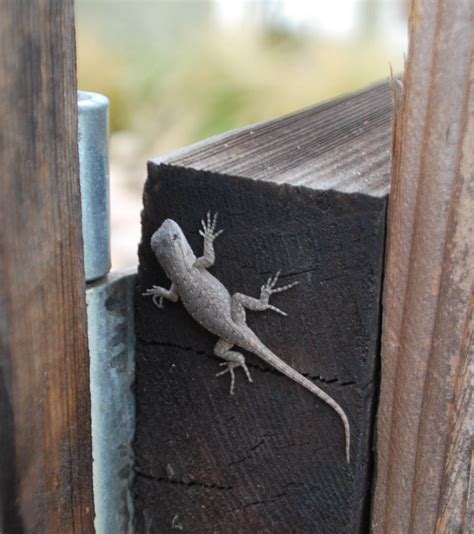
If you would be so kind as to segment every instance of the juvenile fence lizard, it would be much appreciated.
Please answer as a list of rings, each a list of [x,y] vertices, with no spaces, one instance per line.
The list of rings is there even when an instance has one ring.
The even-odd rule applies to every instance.
[[[234,368],[243,367],[249,382],[253,382],[242,353],[231,350],[233,346],[237,346],[254,354],[273,367],[317,396],[335,410],[342,420],[344,426],[346,445],[345,450],[347,462],[350,462],[350,429],[347,415],[338,403],[312,382],[283,361],[261,342],[257,336],[246,324],[246,309],[254,311],[272,310],[283,315],[287,314],[269,303],[269,298],[273,294],[288,290],[300,282],[296,282],[280,287],[275,287],[280,273],[271,278],[262,286],[259,299],[254,298],[240,293],[230,294],[223,284],[208,271],[215,261],[215,255],[213,242],[224,230],[216,231],[217,213],[212,218],[209,211],[206,220],[202,222],[202,228],[199,232],[204,239],[204,251],[202,257],[196,258],[180,226],[174,220],[166,219],[151,238],[151,246],[161,266],[171,281],[169,290],[155,285],[143,294],[152,298],[157,307],[162,308],[164,298],[176,302],[180,299],[188,312],[199,324],[219,338],[214,349],[214,354],[225,360],[221,365],[226,367],[217,376],[230,372],[231,380],[230,395],[234,392],[235,381]]]

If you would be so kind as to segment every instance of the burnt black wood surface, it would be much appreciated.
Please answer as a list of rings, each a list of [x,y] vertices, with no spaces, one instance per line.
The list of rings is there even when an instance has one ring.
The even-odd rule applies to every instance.
[[[168,217],[179,222],[197,254],[203,249],[198,231],[200,216],[209,210],[220,212],[219,226],[226,230],[216,242],[217,263],[212,271],[229,289],[258,297],[260,285],[279,268],[282,272],[281,283],[299,280],[301,285],[274,297],[272,302],[289,313],[288,319],[269,311],[248,314],[249,324],[272,350],[334,397],[349,413],[353,440],[351,465],[345,464],[343,427],[338,416],[328,406],[250,354],[247,359],[255,383],[248,383],[242,371],[238,370],[235,396],[229,396],[229,376],[215,378],[219,361],[212,353],[216,338],[197,325],[180,304],[166,303],[163,311],[154,307],[150,300],[137,295],[137,428],[135,444],[137,472],[137,514],[146,532],[169,532],[173,523],[188,532],[357,532],[365,520],[367,497],[378,332],[379,296],[384,228],[385,200],[363,195],[313,191],[165,166],[151,167],[145,195],[139,281],[139,293],[154,284],[169,285],[148,245],[152,232]]]
[[[361,111],[344,136],[333,121],[328,127],[319,126],[329,106],[303,113],[326,138],[339,139],[342,147],[336,163],[337,150],[332,146],[335,178],[346,192],[325,189],[318,180],[318,158],[307,145],[308,168],[303,165],[303,154],[295,147],[304,145],[305,129],[296,117],[293,135],[288,125],[293,119],[282,119],[288,143],[293,143],[301,177],[314,175],[310,187],[298,185],[295,173],[288,182],[256,178],[270,156],[265,141],[278,139],[278,122],[257,137],[260,148],[247,153],[254,165],[246,164],[245,177],[217,171],[220,149],[223,161],[232,161],[224,142],[205,143],[205,154],[212,154],[212,171],[180,165],[178,156],[171,163],[150,162],[145,192],[136,305],[137,359],[136,399],[137,403],[135,502],[138,532],[164,533],[176,530],[187,533],[354,533],[367,531],[372,463],[372,428],[377,386],[380,299],[387,185],[389,168],[390,94],[387,89],[383,112],[379,88],[374,90],[380,104],[369,106],[370,96],[362,98],[368,119]],[[235,396],[229,396],[230,376],[216,377],[220,361],[212,352],[217,339],[195,323],[180,303],[165,302],[165,309],[159,310],[141,292],[155,284],[170,286],[149,245],[150,237],[166,217],[179,222],[197,255],[202,254],[202,239],[199,235],[200,220],[208,210],[219,213],[218,227],[226,230],[215,242],[216,264],[211,270],[232,293],[238,291],[256,297],[267,278],[281,268],[281,285],[298,280],[299,286],[272,297],[271,302],[289,313],[286,318],[270,311],[248,313],[248,323],[269,348],[331,395],[348,413],[352,433],[351,464],[345,462],[343,425],[336,413],[323,402],[252,355],[246,355],[254,383],[249,383],[241,369],[237,370]],[[379,143],[379,150],[366,157],[363,150],[356,154],[350,142],[351,134],[360,147]],[[345,157],[354,159],[354,177],[347,176]],[[331,111],[337,115],[348,106],[349,98]],[[370,127],[372,116],[378,116],[376,129]],[[332,162],[324,151],[325,168]],[[293,157],[287,146],[284,158]],[[367,168],[362,178],[358,169]],[[191,150],[184,151],[189,162]]]

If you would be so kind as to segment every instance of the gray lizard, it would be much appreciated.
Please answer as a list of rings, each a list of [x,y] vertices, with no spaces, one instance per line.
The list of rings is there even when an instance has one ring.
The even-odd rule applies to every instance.
[[[346,439],[346,460],[350,462],[350,428],[346,413],[330,396],[305,377],[283,361],[264,345],[246,323],[246,309],[254,311],[272,310],[286,316],[283,311],[269,303],[269,296],[289,289],[299,283],[295,282],[281,287],[275,287],[279,276],[279,272],[262,286],[259,299],[237,293],[231,296],[223,284],[207,270],[214,264],[215,256],[213,242],[224,230],[216,231],[217,213],[212,218],[209,211],[206,221],[202,221],[202,228],[199,232],[204,239],[204,253],[200,258],[196,258],[180,226],[170,218],[165,220],[151,238],[151,246],[161,266],[172,283],[169,289],[157,286],[148,289],[143,295],[152,297],[153,302],[162,309],[164,298],[176,302],[181,299],[185,308],[195,320],[207,330],[220,338],[214,348],[214,354],[225,360],[221,365],[227,367],[216,376],[229,372],[231,377],[230,394],[233,394],[235,382],[234,369],[242,366],[250,383],[253,382],[242,353],[231,350],[234,345],[254,354],[270,365],[314,394],[334,409],[343,421]]]

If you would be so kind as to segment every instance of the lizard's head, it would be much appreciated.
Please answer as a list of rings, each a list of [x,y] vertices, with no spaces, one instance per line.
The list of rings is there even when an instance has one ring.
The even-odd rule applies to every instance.
[[[151,246],[160,264],[167,274],[181,270],[185,266],[194,263],[195,257],[187,240],[179,225],[174,221],[167,218],[155,232],[151,239]]]

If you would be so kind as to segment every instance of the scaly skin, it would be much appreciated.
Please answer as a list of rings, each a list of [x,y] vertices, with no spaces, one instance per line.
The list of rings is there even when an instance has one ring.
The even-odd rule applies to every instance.
[[[343,421],[346,439],[346,460],[350,462],[350,429],[347,415],[337,402],[312,382],[288,365],[263,344],[252,330],[246,325],[246,309],[257,311],[270,309],[283,315],[287,314],[269,303],[269,299],[272,294],[284,291],[298,284],[297,282],[281,287],[275,287],[280,273],[269,279],[261,288],[260,300],[238,293],[231,296],[223,284],[212,275],[207,269],[213,265],[215,257],[213,241],[224,230],[216,231],[217,214],[212,217],[208,212],[206,221],[202,220],[202,229],[200,233],[204,239],[204,254],[197,259],[180,227],[174,220],[166,219],[152,237],[151,245],[160,264],[171,281],[170,289],[154,286],[143,294],[151,297],[156,305],[162,309],[164,298],[176,302],[180,299],[191,316],[207,330],[219,338],[214,350],[215,354],[227,361],[220,364],[226,367],[217,376],[227,373],[231,374],[231,386],[230,393],[233,394],[235,382],[234,368],[243,367],[249,381],[253,382],[242,353],[230,350],[233,346],[237,346],[254,354],[270,365],[314,394],[334,409]]]

